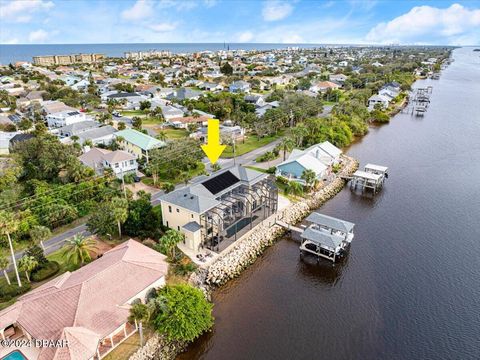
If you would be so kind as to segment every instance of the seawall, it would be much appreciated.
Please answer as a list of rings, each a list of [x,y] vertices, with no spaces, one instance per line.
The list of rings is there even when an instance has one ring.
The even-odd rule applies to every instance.
[[[293,225],[304,219],[309,213],[318,208],[342,190],[346,182],[340,176],[349,176],[358,169],[358,163],[355,159],[343,155],[344,165],[333,181],[307,198],[287,207],[276,214],[265,220],[238,240],[227,249],[207,268],[198,269],[190,278],[190,283],[195,286],[200,288],[208,295],[212,287],[219,286],[240,275],[243,270],[255,261],[257,257],[263,253],[265,249],[275,243],[280,236],[284,234],[285,229],[275,224],[275,220],[281,220],[286,223]]]

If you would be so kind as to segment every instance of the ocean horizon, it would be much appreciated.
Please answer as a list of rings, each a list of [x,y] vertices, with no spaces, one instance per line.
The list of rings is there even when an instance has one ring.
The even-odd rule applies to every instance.
[[[188,53],[200,51],[236,50],[263,50],[278,49],[290,47],[296,47],[309,48],[325,46],[327,44],[312,44],[258,43],[108,43],[106,44],[0,44],[0,64],[7,64],[19,61],[27,61],[31,62],[33,56],[46,55],[57,55],[79,53],[99,53],[104,54],[109,57],[123,57],[125,52],[132,51],[164,50],[174,53]]]

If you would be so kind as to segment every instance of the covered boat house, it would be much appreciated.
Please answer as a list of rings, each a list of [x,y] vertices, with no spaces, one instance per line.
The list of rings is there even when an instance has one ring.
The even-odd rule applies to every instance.
[[[303,258],[304,253],[309,253],[318,257],[317,260],[321,257],[329,260],[335,262],[337,258],[343,254],[353,238],[353,232],[354,224],[350,222],[314,212],[305,219],[311,224],[302,232],[301,237],[300,253]]]
[[[358,170],[351,176],[350,187],[353,189],[360,187],[363,191],[367,189],[372,190],[374,194],[382,188],[386,178],[388,178],[388,167],[372,164],[368,164],[364,167],[364,171]]]

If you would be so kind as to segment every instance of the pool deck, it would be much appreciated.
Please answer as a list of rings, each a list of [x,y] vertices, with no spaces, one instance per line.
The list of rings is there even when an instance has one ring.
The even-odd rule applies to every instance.
[[[22,347],[11,346],[13,347],[2,347],[0,350],[0,359],[3,360],[24,360],[22,359],[31,360],[37,360],[39,355],[39,350],[38,348],[22,346]],[[8,355],[15,351],[19,351],[22,353],[23,357],[10,357],[9,359]]]

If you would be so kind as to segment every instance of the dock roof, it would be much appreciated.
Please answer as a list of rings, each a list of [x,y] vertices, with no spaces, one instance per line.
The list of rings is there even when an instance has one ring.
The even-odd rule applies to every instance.
[[[388,169],[388,167],[372,164],[368,163],[370,164],[365,165],[365,170],[370,169],[376,171],[382,172],[385,173]]]
[[[309,227],[304,230],[301,236],[303,238],[310,241],[322,246],[327,247],[334,249],[341,245],[343,239],[341,237],[329,234],[322,231],[316,230]]]
[[[329,216],[321,214],[317,212],[312,212],[305,220],[316,224],[322,226],[347,233],[351,231],[354,227],[354,223],[339,219]]]
[[[359,170],[357,170],[352,176],[354,177],[367,179],[368,180],[372,180],[376,182],[383,176]]]

